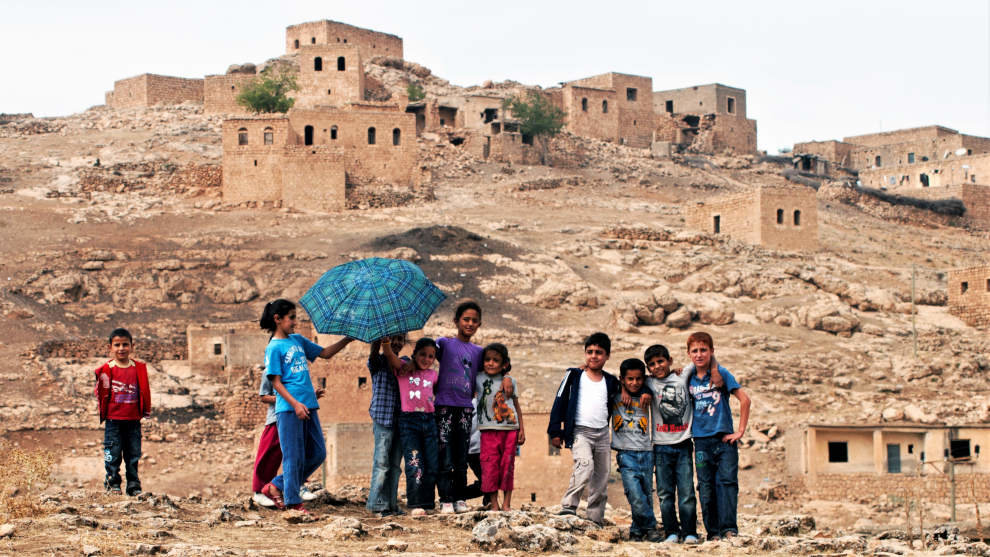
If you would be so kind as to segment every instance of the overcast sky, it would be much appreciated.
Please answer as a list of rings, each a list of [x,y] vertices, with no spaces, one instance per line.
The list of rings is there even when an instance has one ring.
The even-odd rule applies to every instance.
[[[774,152],[797,141],[827,139],[938,123],[974,135],[990,136],[990,0],[887,1],[835,0],[824,2],[699,0],[675,3],[667,1],[501,0],[496,2],[372,1],[173,0],[166,2],[47,0],[3,0],[0,41],[5,78],[0,90],[0,112],[32,112],[37,116],[66,115],[100,104],[115,80],[148,72],[194,78],[224,72],[231,63],[259,62],[283,54],[285,26],[328,18],[397,35],[404,39],[405,58],[429,67],[437,75],[461,86],[508,79],[545,86],[611,71],[651,76],[655,91],[717,82],[747,90],[748,116],[757,120],[759,148]]]

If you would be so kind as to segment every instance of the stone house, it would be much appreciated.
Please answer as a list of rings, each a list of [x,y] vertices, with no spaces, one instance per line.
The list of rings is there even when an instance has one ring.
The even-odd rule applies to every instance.
[[[599,139],[633,147],[646,148],[650,146],[655,121],[651,97],[652,89],[652,78],[614,72],[603,74],[563,83],[561,87],[548,90],[547,93],[551,101],[565,112],[565,129],[577,135]]]
[[[955,269],[948,271],[948,305],[950,313],[959,317],[973,327],[990,327],[990,265],[985,264],[967,268]]]
[[[973,491],[981,502],[990,497],[990,462],[981,458],[981,448],[990,444],[990,425],[983,424],[954,426],[905,424],[841,425],[810,424],[788,431],[785,438],[788,474],[794,480],[803,484],[813,498],[832,500],[845,500],[860,498],[874,499],[886,495],[915,496],[920,488],[927,500],[946,500],[952,487],[950,472],[967,488],[958,490],[967,501]]]
[[[758,186],[752,191],[721,197],[687,206],[685,210],[685,223],[687,227],[711,234],[724,234],[741,241],[780,250],[811,251],[818,249],[817,197],[813,189],[797,186]]]
[[[191,102],[202,103],[204,99],[204,80],[159,75],[146,73],[133,77],[114,81],[114,89],[105,93],[105,104],[115,109],[137,107],[148,107],[161,104],[166,105],[180,104],[184,102]]]
[[[265,350],[270,337],[269,333],[260,329],[257,322],[208,323],[189,325],[186,333],[187,357],[192,371],[199,373],[216,373],[231,369],[249,369],[263,363]],[[310,321],[300,321],[297,326],[297,333],[312,338],[313,331]]]
[[[403,59],[403,41],[401,37],[330,20],[321,20],[291,25],[286,28],[286,54],[294,54],[304,47],[316,45],[334,46],[349,45],[357,48],[362,58],[367,59],[379,56]]]
[[[757,152],[757,130],[756,121],[747,118],[746,107],[746,90],[715,83],[670,90],[653,92],[652,101],[657,120],[652,142],[675,145],[681,150],[708,153],[721,153],[749,154]]]

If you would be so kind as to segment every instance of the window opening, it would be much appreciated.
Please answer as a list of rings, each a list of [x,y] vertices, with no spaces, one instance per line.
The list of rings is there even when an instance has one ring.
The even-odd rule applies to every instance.
[[[367,133],[367,141],[369,145],[374,145],[376,142],[376,131],[374,127],[369,127]]]
[[[907,162],[910,164],[915,163],[915,153],[911,152],[907,154]]]
[[[777,209],[776,214],[776,223],[779,224],[783,224],[784,217],[784,213],[783,209]]]
[[[848,462],[848,446],[847,442],[828,442],[828,462]]]
[[[882,166],[882,161],[881,156],[876,156],[875,159],[875,167],[879,168],[880,167]]]
[[[483,123],[488,123],[493,121],[498,118],[498,109],[492,108],[486,108],[482,114],[483,118]]]
[[[923,173],[919,175],[920,181],[920,182],[923,187],[929,187],[929,178],[927,174]]]
[[[800,222],[801,214],[800,210],[794,210],[793,215],[793,222],[794,226],[800,226]]]
[[[367,383],[367,377],[358,377],[358,388],[361,389],[366,387]]]
[[[299,47],[299,40],[297,39],[295,40],[294,41],[294,48],[298,49]]]
[[[314,129],[312,125],[307,125],[304,129],[304,145],[313,145],[314,133]]]
[[[254,166],[257,167],[258,165],[258,163],[256,159],[253,162]]]
[[[345,57],[341,56],[337,58],[337,70],[340,71],[345,71],[346,67]]]
[[[248,145],[248,133],[246,128],[240,128],[238,131],[238,145]]]
[[[901,473],[900,444],[887,444],[887,472],[893,474],[897,474]]]
[[[713,218],[713,227],[715,235],[720,233],[720,215],[715,215]]]
[[[588,102],[587,98],[582,98],[581,103],[581,109],[586,112],[588,108]]]
[[[219,343],[215,343],[213,346],[213,351],[214,355],[218,355],[222,354],[222,345]]]
[[[970,445],[970,439],[955,439],[950,441],[950,457],[954,460],[969,460],[971,456]]]
[[[635,88],[627,88],[626,91],[626,97],[628,101],[636,101],[637,99],[637,89]]]
[[[396,146],[400,145],[401,141],[401,130],[398,128],[394,128],[392,134],[392,145]]]
[[[330,129],[330,138],[331,140],[335,140],[337,139],[338,129],[336,125],[332,125]]]
[[[731,114],[735,113],[735,99],[732,97],[728,97],[727,100],[727,112]]]
[[[603,100],[602,103],[602,111],[603,113],[607,113],[608,111],[608,105],[607,100]]]
[[[962,281],[960,287],[960,294],[965,294],[968,290],[968,282],[966,281]]]
[[[533,145],[533,135],[523,133],[521,139],[523,144],[529,145]]]
[[[316,39],[315,37],[311,37],[311,44],[316,44]]]
[[[672,100],[666,100],[665,103],[665,111],[672,114],[674,111],[674,104]]]
[[[322,71],[323,69],[323,64],[322,57],[315,57],[314,60],[314,71]]]
[[[272,128],[265,128],[263,135],[264,145],[273,145],[273,132]]]

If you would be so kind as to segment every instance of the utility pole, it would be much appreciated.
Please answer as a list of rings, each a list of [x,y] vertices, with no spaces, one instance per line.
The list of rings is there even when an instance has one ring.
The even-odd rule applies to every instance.
[[[916,317],[917,312],[916,305],[916,264],[912,263],[911,293],[911,302],[912,306],[911,310],[912,316],[913,350],[914,359],[917,360],[918,352]]]

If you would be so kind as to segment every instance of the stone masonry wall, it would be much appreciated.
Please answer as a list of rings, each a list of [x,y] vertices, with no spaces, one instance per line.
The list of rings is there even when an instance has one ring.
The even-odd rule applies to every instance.
[[[108,106],[115,109],[148,106],[147,87],[147,74],[137,76],[115,81],[113,92],[108,92],[106,98]]]
[[[147,87],[147,102],[149,106],[157,104],[178,104],[188,101],[202,103],[204,99],[204,79],[192,79],[148,74]]]
[[[948,274],[948,303],[950,313],[959,317],[973,327],[990,327],[990,265],[984,265],[970,268],[950,270]]]
[[[687,227],[711,234],[725,234],[740,241],[759,245],[760,239],[760,214],[758,197],[752,192],[742,193],[687,206],[685,212],[685,223]],[[718,216],[719,230],[715,231],[714,218]]]
[[[615,92],[615,100],[618,110],[618,143],[633,147],[646,148],[650,146],[655,126],[655,120],[652,96],[652,78],[618,73],[611,73],[612,87]]]
[[[222,127],[223,163],[222,196],[226,203],[239,203],[247,201],[263,201],[274,202],[282,200],[282,155],[285,146],[290,140],[289,123],[287,117],[270,117],[268,118],[238,118],[225,120]],[[271,130],[272,144],[264,144],[264,134],[267,129]],[[239,136],[242,132],[247,134],[247,145],[240,145]]]
[[[990,154],[977,154],[970,156],[951,157],[931,161],[865,170],[860,170],[859,175],[860,182],[866,187],[879,188],[884,187],[892,191],[906,195],[912,195],[917,189],[924,189],[922,174],[926,177],[929,187],[933,188],[966,183],[977,184],[990,182]]]
[[[659,114],[667,113],[667,101],[673,102],[673,114],[729,114],[728,98],[735,100],[732,114],[742,118],[746,118],[746,94],[745,90],[717,84],[708,84],[677,89],[652,92],[652,100],[654,111]]]
[[[818,232],[817,199],[815,191],[811,188],[793,187],[764,187],[759,188],[760,218],[760,244],[770,248],[792,251],[813,251],[818,249]]]
[[[297,80],[300,89],[295,94],[294,108],[299,109],[332,106],[338,107],[350,102],[363,102],[365,92],[365,78],[359,46],[354,45],[330,44],[328,45],[302,46],[298,51],[300,70]]]
[[[236,98],[240,93],[243,86],[255,79],[257,75],[243,74],[228,74],[224,75],[209,75],[204,78],[204,113],[211,114],[247,115],[251,113],[236,102]]]
[[[403,40],[395,35],[379,32],[329,20],[324,20],[291,25],[286,28],[286,54],[293,54],[306,45],[353,45],[359,47],[362,58],[369,59],[375,56],[385,56],[403,59]]]
[[[915,499],[920,494],[925,502],[947,502],[952,488],[947,474],[934,473],[920,476],[897,474],[820,474],[813,478],[809,477],[804,479],[805,486],[811,498],[824,500],[847,501],[873,501],[885,496],[897,496]],[[977,501],[984,503],[990,496],[990,474],[966,474],[962,466],[957,466],[957,503],[973,504],[972,492],[974,488]]]
[[[615,141],[618,136],[618,110],[615,104],[615,92],[611,90],[600,89],[577,86],[564,86],[562,93],[562,107],[566,113],[566,128],[576,135],[610,141]],[[603,111],[603,103],[607,103],[608,112]],[[587,109],[582,108],[586,104]]]
[[[908,190],[899,190],[898,193],[913,197],[932,200],[955,199],[962,201],[965,207],[965,217],[976,223],[990,224],[990,186],[978,184],[960,184],[948,186],[921,188],[915,188]]]
[[[833,140],[827,141],[814,141],[794,144],[793,151],[794,155],[802,154],[807,154],[816,155],[826,160],[839,166],[849,166],[851,163],[851,153],[854,146],[850,144]]]

